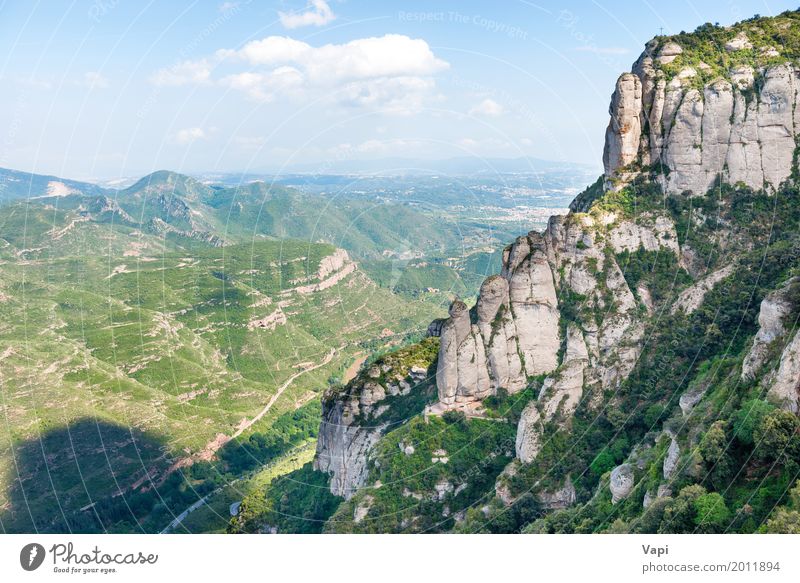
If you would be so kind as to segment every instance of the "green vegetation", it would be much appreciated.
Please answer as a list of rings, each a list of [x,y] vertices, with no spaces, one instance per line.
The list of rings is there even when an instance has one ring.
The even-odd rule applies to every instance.
[[[450,530],[455,526],[455,514],[493,496],[495,478],[510,460],[513,454],[515,426],[504,422],[466,418],[456,415],[442,417],[415,418],[405,425],[387,434],[378,444],[367,483],[371,485],[342,505],[327,523],[326,530],[333,532],[438,532]],[[357,522],[353,519],[355,508],[368,507],[365,517]],[[400,443],[413,446],[414,452],[409,454],[400,447]]]
[[[322,532],[325,523],[333,514],[342,500],[330,493],[328,476],[313,469],[311,463],[306,463],[302,468],[273,479],[266,488],[253,493],[244,499],[238,516],[231,520],[228,531],[234,533],[263,531],[274,528],[280,533],[298,533],[305,534]]]
[[[692,80],[697,88],[701,88],[710,81],[720,76],[726,76],[731,69],[747,65],[757,71],[763,67],[800,58],[800,15],[795,11],[787,11],[775,17],[764,17],[756,16],[728,27],[707,23],[690,33],[683,32],[667,37],[659,37],[660,44],[669,41],[677,42],[684,51],[670,63],[659,66],[665,71],[667,82],[687,66],[693,67],[699,74]],[[723,46],[740,34],[745,34],[753,47],[728,52]],[[770,54],[769,48],[775,49],[778,54]]]
[[[335,250],[331,245],[291,240],[256,240],[247,244],[216,247],[216,239],[154,234],[136,228],[118,211],[109,215],[101,211],[109,201],[103,196],[72,195],[35,203],[16,203],[0,208],[2,279],[0,283],[0,340],[6,348],[0,360],[10,439],[0,444],[0,521],[4,531],[74,531],[157,532],[200,497],[281,457],[318,431],[319,397],[332,377],[340,376],[357,354],[396,343],[420,332],[439,311],[435,302],[412,302],[375,285],[358,269],[335,285],[312,293],[292,290],[318,283],[319,262]],[[165,205],[164,220],[210,191],[189,179],[170,185],[183,202]],[[40,439],[47,443],[47,463],[35,455]],[[150,190],[141,200],[157,200],[160,194]],[[194,515],[192,528],[203,528]],[[216,230],[213,220],[202,223]],[[224,442],[241,430],[239,438]],[[101,429],[92,431],[92,419]],[[208,512],[209,524],[218,524]]]

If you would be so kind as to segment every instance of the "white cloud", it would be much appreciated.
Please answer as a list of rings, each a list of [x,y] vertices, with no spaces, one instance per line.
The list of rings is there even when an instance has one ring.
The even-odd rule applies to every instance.
[[[478,115],[490,117],[497,117],[503,114],[505,110],[502,105],[491,99],[487,98],[477,104],[468,111],[469,115]]]
[[[91,71],[84,74],[83,84],[90,89],[104,89],[108,88],[110,84],[108,80],[105,76],[98,72]]]
[[[236,2],[226,1],[218,6],[218,11],[221,13],[226,13],[236,9],[239,7],[240,3]]]
[[[243,72],[227,76],[222,79],[221,83],[233,89],[245,92],[252,99],[260,101],[271,101],[277,93],[287,93],[296,88],[300,88],[303,83],[303,74],[294,67],[284,66],[265,73],[255,72]]]
[[[432,75],[445,69],[450,65],[434,55],[427,43],[421,39],[412,39],[404,35],[388,34],[383,36],[358,39],[342,44],[329,44],[318,47],[287,37],[273,36],[248,43],[239,51],[220,51],[220,56],[241,58],[253,65],[272,65],[289,64],[299,66],[305,70],[310,80],[317,83],[335,82],[367,78]]]
[[[281,24],[288,29],[293,29],[306,26],[322,26],[332,21],[336,18],[333,12],[325,0],[311,0],[308,5],[306,10],[302,12],[293,12],[289,13],[281,12],[278,13]]]
[[[245,93],[249,98],[267,102],[278,96],[308,96],[337,101],[345,105],[374,108],[393,113],[407,113],[419,110],[433,94],[435,74],[448,68],[448,63],[436,57],[426,41],[389,33],[385,36],[358,39],[342,44],[328,44],[317,47],[289,37],[273,36],[250,42],[238,50],[220,49],[211,58],[185,62],[157,72],[150,81],[158,85],[200,84],[212,82]],[[211,80],[214,69],[226,70],[226,74],[217,81]]]
[[[198,140],[206,138],[206,133],[202,128],[196,127],[191,128],[180,129],[175,135],[175,142],[181,145],[186,145]]]
[[[605,55],[623,55],[629,53],[630,49],[622,47],[599,47],[592,45],[585,45],[574,48],[574,50],[581,52],[586,52]]]

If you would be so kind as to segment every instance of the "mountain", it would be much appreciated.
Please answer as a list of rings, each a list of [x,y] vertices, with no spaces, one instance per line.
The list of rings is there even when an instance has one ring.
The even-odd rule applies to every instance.
[[[463,247],[465,239],[482,230],[482,226],[460,225],[410,204],[343,197],[333,198],[323,195],[304,193],[291,187],[255,182],[233,187],[209,186],[191,177],[168,171],[158,171],[142,178],[128,188],[116,191],[58,178],[2,170],[7,183],[16,186],[8,189],[0,219],[6,221],[1,235],[8,240],[25,234],[26,244],[31,247],[47,244],[38,237],[55,229],[60,222],[65,226],[72,221],[85,222],[113,229],[137,229],[186,246],[198,241],[218,246],[249,241],[256,237],[275,239],[292,238],[314,242],[329,242],[347,250],[357,257],[379,258],[415,250],[424,254],[443,254]],[[44,211],[41,225],[17,229],[12,227],[17,219],[25,221],[30,214],[37,215],[39,209],[51,211],[53,216]],[[24,177],[27,186],[20,186]]]
[[[72,194],[99,195],[108,193],[109,190],[93,184],[60,178],[53,176],[41,175],[0,168],[0,204],[17,199],[27,199],[46,196],[57,197]]]
[[[370,360],[350,383],[326,391],[314,461],[249,493],[228,531],[638,533],[800,532],[800,331],[800,185],[796,166],[797,90],[800,85],[800,11],[771,18],[756,17],[725,28],[706,23],[693,33],[655,37],[613,92],[604,155],[605,174],[576,198],[568,215],[552,217],[545,230],[518,237],[504,249],[501,272],[484,280],[475,302],[453,301],[447,318],[432,321],[425,341]],[[313,493],[326,484],[331,494],[315,498]]]
[[[240,496],[229,484],[262,479],[265,472],[290,472],[316,439],[321,413],[320,396],[329,384],[350,380],[369,353],[417,341],[453,292],[473,293],[494,254],[483,239],[479,251],[462,257],[447,250],[466,246],[462,232],[408,205],[336,199],[257,182],[240,188],[211,187],[185,175],[159,170],[123,190],[54,190],[48,177],[28,177],[46,189],[0,204],[0,380],[4,389],[3,413],[14,435],[0,447],[0,528],[7,532],[159,532],[209,493],[222,489],[225,496]],[[221,529],[218,497],[173,529]],[[450,279],[442,289],[424,291],[432,274]],[[403,278],[405,263],[414,260],[413,277]],[[419,252],[441,252],[447,263]]]
[[[0,524],[4,532],[158,532],[202,495],[294,450],[316,436],[320,413],[319,396],[330,380],[348,378],[348,369],[368,351],[400,345],[416,337],[438,310],[435,302],[409,301],[373,283],[345,251],[331,245],[292,240],[260,241],[222,247],[198,243],[190,248],[172,248],[160,237],[129,228],[115,230],[81,221],[51,245],[69,248],[70,253],[50,254],[48,250],[0,248],[0,344],[0,372],[4,393],[3,413],[14,437],[0,444]]]

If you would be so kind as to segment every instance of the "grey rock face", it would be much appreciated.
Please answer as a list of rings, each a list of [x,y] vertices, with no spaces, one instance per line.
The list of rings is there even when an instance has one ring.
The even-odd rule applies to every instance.
[[[683,393],[679,399],[679,405],[684,416],[688,415],[697,403],[701,400],[705,393],[707,387],[704,385],[700,385],[690,389]]]
[[[755,74],[752,68],[744,66],[728,71],[728,79],[716,78],[699,90],[690,83],[698,71],[687,66],[667,82],[661,66],[672,62],[683,50],[672,41],[659,48],[650,44],[632,67],[632,72],[620,76],[610,104],[610,117],[604,152],[605,177],[625,182],[630,176],[627,169],[632,163],[663,165],[670,170],[661,176],[662,186],[669,193],[704,194],[718,178],[729,183],[742,182],[755,189],[776,188],[790,176],[796,136],[800,131],[798,120],[798,70],[790,63],[774,65],[763,71],[763,82],[757,99],[750,98],[744,93],[753,87]],[[727,50],[737,51],[749,47],[749,40],[741,34],[726,45]]]
[[[782,354],[779,367],[769,393],[770,398],[776,401],[784,408],[794,413],[798,413],[800,400],[800,333],[796,333],[792,341],[787,345]]]
[[[637,158],[641,138],[642,90],[642,83],[639,77],[632,73],[625,73],[619,77],[610,105],[609,111],[611,118],[607,129],[603,160],[606,176],[609,177],[620,168],[627,166]]]
[[[516,455],[523,463],[530,463],[539,452],[543,425],[553,418],[559,410],[565,418],[570,418],[579,402],[583,393],[584,381],[584,371],[589,361],[588,350],[580,329],[573,324],[568,328],[567,345],[564,361],[557,374],[545,380],[537,401],[532,402],[523,410],[518,426],[516,440]]]
[[[680,448],[675,436],[671,435],[671,442],[663,464],[663,475],[665,480],[669,481],[673,476],[677,466],[680,454]]]
[[[314,469],[331,474],[330,490],[333,494],[348,499],[354,495],[358,489],[364,485],[367,475],[368,453],[382,435],[384,427],[363,427],[354,421],[360,410],[358,400],[333,399],[323,404],[323,412],[317,444]]]
[[[427,380],[427,370],[417,365],[410,366],[401,359],[392,360],[390,355],[361,373],[346,386],[326,393],[322,400],[322,415],[313,468],[331,475],[330,489],[333,494],[348,499],[364,486],[366,481],[371,450],[387,429],[389,422],[383,421],[392,401],[386,398],[401,399]],[[407,455],[413,455],[415,450],[412,444],[403,443],[401,449]]]
[[[753,345],[744,360],[741,375],[743,379],[752,378],[764,363],[768,356],[770,346],[787,332],[784,321],[789,315],[791,307],[787,297],[788,286],[796,282],[795,277],[783,287],[770,293],[761,301],[758,321],[759,329],[754,339]]]
[[[513,394],[525,387],[527,376],[546,373],[556,369],[560,342],[558,325],[559,315],[553,275],[545,250],[545,244],[540,234],[532,233],[526,237],[520,237],[505,251],[502,275],[489,277],[482,286],[475,310],[477,323],[472,326],[469,311],[463,302],[454,302],[450,310],[450,316],[441,327],[437,382],[439,402],[447,408],[481,400],[502,387]]]
[[[573,484],[569,476],[566,477],[563,487],[552,492],[539,492],[538,498],[543,507],[548,510],[564,509],[571,506],[575,503],[577,495]]]
[[[628,464],[623,464],[614,468],[611,473],[609,486],[612,496],[612,504],[615,504],[624,499],[629,495],[633,488],[634,482],[634,474],[632,466]]]

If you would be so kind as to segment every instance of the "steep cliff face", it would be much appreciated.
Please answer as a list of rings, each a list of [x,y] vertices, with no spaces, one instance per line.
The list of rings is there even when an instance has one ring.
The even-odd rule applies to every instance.
[[[631,71],[620,76],[612,98],[604,154],[605,176],[574,200],[569,215],[551,217],[545,230],[520,236],[504,250],[501,273],[485,280],[473,307],[460,300],[453,301],[447,318],[432,322],[427,334],[440,340],[430,360],[430,394],[410,408],[385,400],[390,391],[379,372],[359,379],[326,401],[316,465],[333,476],[332,491],[347,497],[362,489],[338,514],[340,529],[351,520],[359,529],[497,531],[526,525],[534,532],[610,530],[679,532],[709,527],[693,522],[677,527],[664,517],[666,507],[690,504],[708,491],[750,491],[775,477],[761,472],[771,464],[800,463],[800,424],[795,415],[800,407],[800,335],[797,331],[800,243],[789,241],[800,229],[800,189],[792,180],[800,77],[790,61],[800,46],[800,13],[746,22],[728,29],[703,27],[695,34],[652,40]],[[755,511],[749,500],[727,500],[740,506],[734,529],[753,533],[752,515],[764,520],[785,493],[785,483],[779,493]],[[780,452],[759,450],[757,443],[768,437],[796,444]],[[491,472],[473,460],[467,473],[463,460],[448,466],[456,451],[489,462]],[[411,484],[432,471],[436,475],[415,490],[386,483],[401,476]],[[552,522],[529,518],[542,510],[566,513]],[[497,430],[497,443],[465,437],[472,432],[485,433]],[[450,436],[449,446],[431,446],[432,433]],[[766,42],[778,32],[793,34],[791,43]],[[731,448],[750,463],[737,473]],[[394,431],[392,425],[424,409],[424,414]],[[483,507],[456,509],[455,504],[480,501]],[[369,462],[373,450],[382,450],[381,464]],[[631,523],[609,524],[616,514]],[[391,513],[382,523],[370,517]]]
[[[511,395],[525,387],[530,378],[551,373],[568,362],[558,360],[562,342],[559,296],[578,297],[586,315],[576,329],[588,347],[587,357],[595,364],[586,381],[604,388],[612,388],[627,375],[636,357],[636,344],[642,330],[636,313],[639,303],[628,286],[613,254],[640,250],[679,253],[674,223],[667,217],[648,213],[633,221],[621,219],[616,213],[596,213],[552,217],[544,234],[533,232],[519,238],[504,251],[502,274],[487,279],[482,286],[475,308],[471,312],[461,300],[452,304],[449,318],[441,325],[441,340],[437,372],[438,396],[443,408],[464,408],[504,388]]]
[[[421,343],[389,354],[375,361],[345,386],[332,389],[323,397],[322,418],[318,437],[314,468],[330,475],[330,489],[332,494],[349,499],[364,484],[368,471],[369,454],[372,448],[385,432],[420,412],[433,395],[433,362],[438,344],[436,338],[430,338]]]
[[[630,72],[620,76],[611,103],[604,155],[605,176],[609,187],[618,187],[638,171],[653,166],[666,192],[704,194],[718,179],[732,184],[741,182],[755,189],[766,187],[774,190],[791,175],[796,138],[800,131],[800,111],[797,107],[800,72],[795,63],[795,46],[786,41],[797,32],[798,22],[793,18],[775,19],[768,30],[762,23],[742,23],[728,29],[711,29],[690,35],[657,38],[649,42]]]

